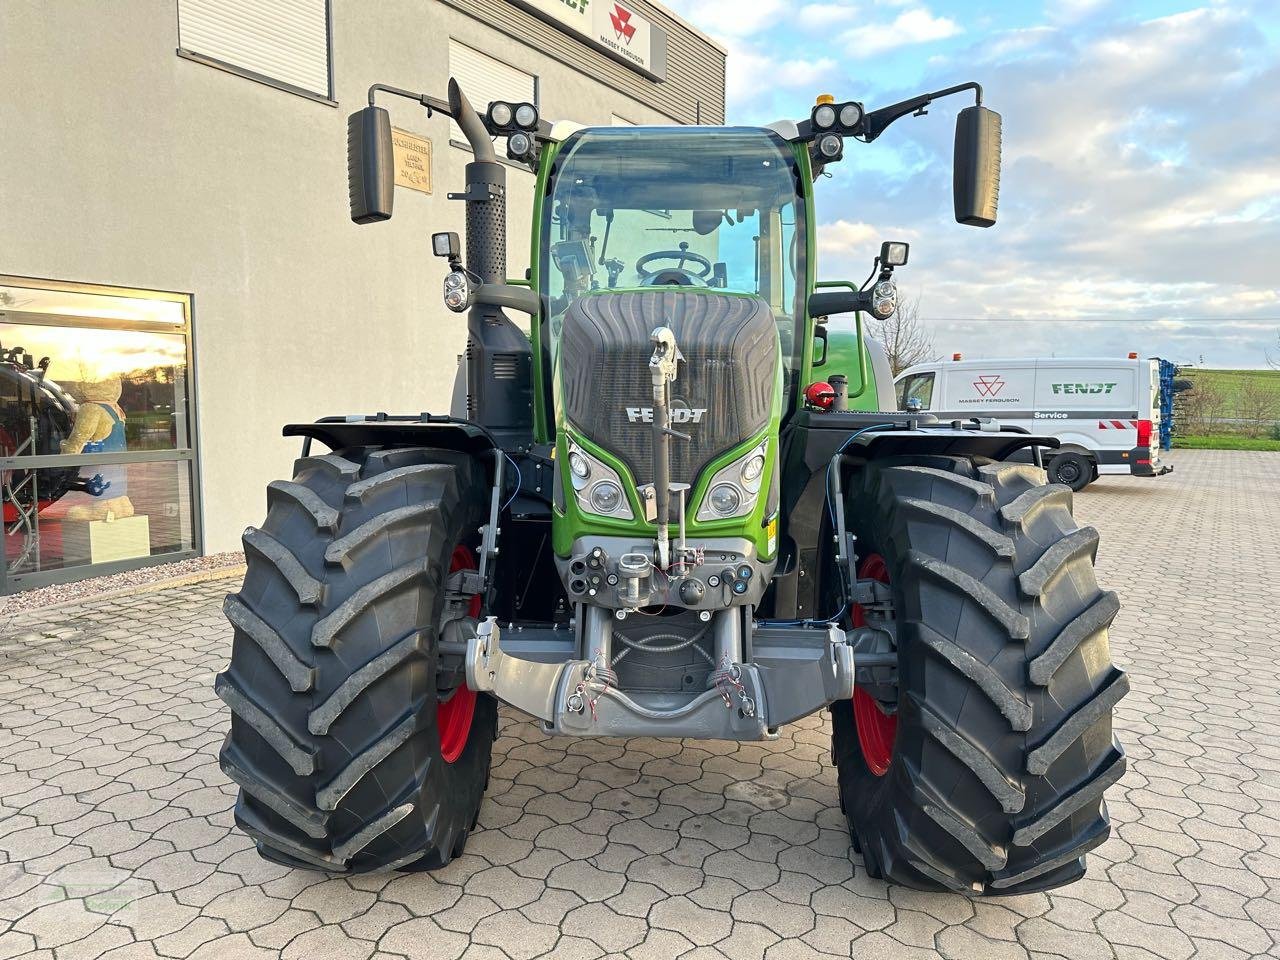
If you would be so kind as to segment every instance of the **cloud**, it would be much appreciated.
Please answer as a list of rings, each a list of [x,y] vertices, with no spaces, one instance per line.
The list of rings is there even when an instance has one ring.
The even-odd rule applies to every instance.
[[[797,21],[801,27],[809,30],[822,29],[847,23],[857,17],[860,11],[856,5],[845,3],[815,2],[801,6],[796,16]]]
[[[925,8],[917,8],[900,13],[890,24],[869,24],[850,29],[841,35],[841,42],[849,47],[852,56],[869,57],[902,47],[928,43],[952,37],[961,33],[962,29],[955,21],[945,17],[936,17]]]
[[[746,3],[735,0],[698,0],[698,2],[678,2],[670,4],[677,11],[696,22],[718,39],[729,37],[750,37],[774,25],[785,16],[789,16],[794,8],[778,0],[752,0]]]
[[[807,94],[834,76],[839,63],[831,57],[806,58],[802,57],[778,58],[757,44],[743,40],[727,40],[726,95],[730,122],[766,123],[795,112],[784,105],[790,102],[791,91],[802,90]],[[762,87],[760,77],[769,77],[769,84]]]
[[[1142,21],[1103,17],[1067,28],[1039,26],[985,36],[970,50],[956,51],[951,63],[927,70],[919,88],[932,89],[955,81],[954,63],[967,62],[986,90],[986,103],[1004,115],[1004,150],[1000,224],[988,231],[960,228],[949,216],[951,118],[963,102],[939,101],[923,119],[904,118],[871,147],[847,147],[845,167],[819,186],[818,210],[832,212],[834,223],[900,224],[921,234],[899,282],[922,293],[922,314],[935,320],[950,350],[1093,352],[1094,345],[1138,350],[1231,365],[1259,365],[1280,324],[1280,276],[1271,253],[1280,248],[1280,128],[1269,119],[1280,114],[1280,69],[1274,37],[1246,12],[1214,6]],[[848,276],[865,269],[865,252],[829,242],[822,275]],[[894,176],[878,171],[884,146],[917,160]]]
[[[875,242],[879,234],[877,228],[865,222],[853,222],[842,219],[820,225],[817,234],[817,247],[820,255],[849,256]]]

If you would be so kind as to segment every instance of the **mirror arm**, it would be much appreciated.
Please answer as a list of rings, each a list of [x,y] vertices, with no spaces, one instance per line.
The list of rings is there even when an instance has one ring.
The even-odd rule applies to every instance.
[[[968,90],[974,90],[976,105],[982,105],[982,86],[975,82],[968,82],[930,93],[917,96],[870,112],[866,115],[863,125],[864,132],[861,138],[865,142],[870,143],[879,137],[890,124],[909,114],[921,114],[934,100]]]
[[[377,93],[381,92],[416,101],[426,108],[429,119],[436,111],[455,120],[462,129],[472,148],[474,159],[478,161],[495,161],[495,157],[492,144],[482,118],[471,108],[464,95],[458,90],[458,103],[456,108],[452,102],[386,84],[374,84],[369,87],[368,94],[369,105],[374,106]],[[450,79],[451,97],[457,87],[454,81]],[[474,123],[464,115],[468,112],[473,113]]]
[[[370,106],[375,106],[375,95],[379,92],[387,93],[416,101],[427,108],[429,118],[433,111],[438,111],[452,118],[453,114],[447,102],[427,95],[384,84],[372,84],[368,92],[368,101]]]

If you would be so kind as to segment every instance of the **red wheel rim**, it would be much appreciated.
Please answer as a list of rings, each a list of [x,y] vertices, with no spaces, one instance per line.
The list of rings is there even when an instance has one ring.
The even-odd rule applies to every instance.
[[[464,684],[456,688],[449,700],[438,703],[437,720],[442,758],[448,763],[453,763],[460,757],[467,743],[475,709],[476,693]],[[473,553],[466,547],[460,545],[454,548],[449,573],[464,569],[476,569]],[[481,615],[482,597],[476,596],[471,599],[468,611],[469,616],[477,618]]]
[[[852,702],[856,729],[865,765],[877,776],[884,776],[890,767],[893,755],[897,729],[897,715],[885,713],[878,701],[860,686],[856,686]],[[858,579],[868,579],[888,584],[890,580],[888,569],[883,557],[878,554],[869,554],[858,567]],[[851,622],[854,627],[866,626],[867,622],[865,612],[859,603],[851,606]]]

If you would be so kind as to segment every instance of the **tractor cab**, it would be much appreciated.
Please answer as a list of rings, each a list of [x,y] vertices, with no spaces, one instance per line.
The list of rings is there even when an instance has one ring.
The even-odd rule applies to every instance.
[[[554,350],[565,311],[576,297],[595,292],[673,287],[689,293],[722,292],[758,296],[768,304],[780,334],[784,364],[794,367],[799,351],[795,333],[802,325],[808,279],[806,173],[804,154],[771,130],[752,128],[615,128],[588,128],[568,136],[544,165],[540,192],[544,211],[536,244],[538,286],[547,301],[546,342]]]

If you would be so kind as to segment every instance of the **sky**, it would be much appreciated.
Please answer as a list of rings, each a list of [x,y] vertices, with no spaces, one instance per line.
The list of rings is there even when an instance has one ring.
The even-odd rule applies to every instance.
[[[1130,351],[1213,367],[1260,368],[1280,350],[1280,3],[1152,0],[1053,0],[996,3],[973,0],[818,0],[664,0],[672,9],[727,47],[728,122],[750,124],[806,117],[818,92],[864,102],[868,110],[972,79],[984,85],[984,103],[1003,117],[1004,152],[998,225],[986,230],[955,224],[951,202],[951,153],[956,111],[973,101],[961,95],[934,102],[925,118],[903,117],[872,144],[846,143],[845,156],[817,186],[819,279],[863,279],[883,238],[910,241],[911,262],[897,274],[904,295],[916,295],[940,356],[1122,355]]]

